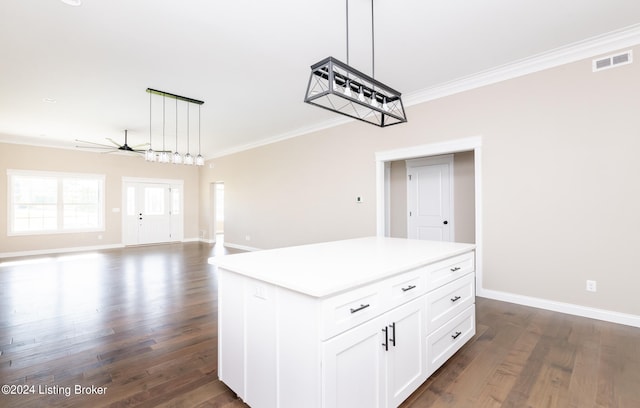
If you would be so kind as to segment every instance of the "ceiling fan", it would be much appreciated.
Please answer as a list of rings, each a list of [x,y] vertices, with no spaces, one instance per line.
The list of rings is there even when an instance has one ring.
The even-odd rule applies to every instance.
[[[122,145],[110,138],[105,138],[113,144],[113,145],[104,144],[87,141],[77,139],[74,141],[90,145],[88,146],[80,146],[76,145],[76,148],[84,148],[91,149],[104,150],[103,154],[104,153],[111,153],[121,151],[144,154],[144,152],[147,150],[143,148],[149,145],[149,143],[145,143],[137,145],[132,147],[127,144],[127,131],[128,130],[124,129],[125,135],[124,144]]]

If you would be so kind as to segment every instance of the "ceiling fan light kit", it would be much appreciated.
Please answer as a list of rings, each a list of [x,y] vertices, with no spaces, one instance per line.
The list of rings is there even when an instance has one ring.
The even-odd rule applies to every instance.
[[[144,153],[145,161],[155,162],[179,164],[203,166],[206,161],[200,152],[201,148],[201,106],[205,102],[199,100],[171,93],[150,88],[145,89],[149,94],[149,147]],[[175,151],[166,150],[165,145],[165,120],[166,98],[175,99],[175,116],[176,120],[175,139]],[[153,122],[152,107],[152,100],[154,95],[161,96],[163,104],[162,113],[162,149],[160,150],[153,148],[152,126]],[[187,127],[186,138],[186,153],[182,154],[179,152],[178,111],[178,101],[182,101],[187,103],[187,114],[186,123]],[[198,153],[195,157],[191,155],[190,150],[190,120],[190,105],[198,105]]]
[[[375,71],[374,25],[373,0],[371,6],[372,46],[372,76],[367,75],[349,66],[349,31],[348,0],[346,2],[347,64],[332,57],[328,57],[311,66],[311,71],[304,102],[381,127],[407,122],[400,92],[374,79]]]

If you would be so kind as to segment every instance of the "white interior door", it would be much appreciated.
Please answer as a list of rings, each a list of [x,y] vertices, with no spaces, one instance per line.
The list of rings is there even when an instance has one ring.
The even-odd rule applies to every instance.
[[[408,212],[407,216],[408,224],[407,232],[408,238],[413,239],[445,241],[453,241],[453,155],[446,155],[419,159],[407,160],[407,200]]]
[[[178,186],[167,183],[126,182],[124,190],[125,211],[123,223],[124,227],[124,245],[152,244],[182,240],[182,189]]]

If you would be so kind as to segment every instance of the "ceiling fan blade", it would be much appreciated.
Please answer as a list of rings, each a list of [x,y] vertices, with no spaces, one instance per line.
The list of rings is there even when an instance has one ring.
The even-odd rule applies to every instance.
[[[112,148],[110,145],[98,143],[87,141],[83,140],[75,139],[76,142],[84,143],[98,146],[108,148]],[[88,146],[75,146],[80,148],[85,147],[90,147]]]
[[[77,148],[88,149],[107,150],[115,150],[117,151],[119,149],[114,149],[113,147],[107,146],[80,146],[76,145],[75,147]]]
[[[151,144],[147,142],[148,143],[144,143],[132,146],[131,147],[135,149],[141,147],[145,146],[149,146]]]
[[[109,141],[115,146],[118,147],[122,146],[121,145],[112,139],[110,138],[105,138]]]

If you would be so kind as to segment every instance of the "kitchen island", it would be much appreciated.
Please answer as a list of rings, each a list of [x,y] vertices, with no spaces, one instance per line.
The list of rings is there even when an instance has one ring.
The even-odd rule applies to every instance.
[[[395,238],[370,237],[364,238],[252,252],[212,258],[208,261],[218,267],[218,377],[253,408],[272,407],[367,407],[396,407],[405,399],[468,340],[475,334],[475,245],[459,243],[411,240]]]

